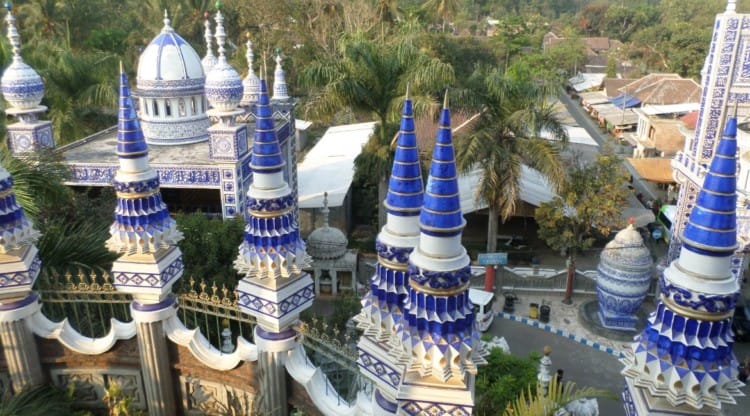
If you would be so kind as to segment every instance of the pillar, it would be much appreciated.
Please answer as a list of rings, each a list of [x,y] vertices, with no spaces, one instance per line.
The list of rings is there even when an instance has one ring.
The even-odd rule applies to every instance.
[[[4,358],[8,367],[14,393],[18,393],[25,388],[42,384],[44,379],[38,352],[33,333],[25,324],[25,320],[40,309],[37,294],[33,293],[22,299],[8,303],[0,304],[0,337]]]
[[[131,313],[136,324],[139,353],[142,374],[149,412],[150,416],[168,416],[176,414],[174,386],[167,346],[168,342],[163,326],[163,321],[176,313],[177,304],[175,297],[169,296],[164,301],[154,304],[145,304],[134,301],[131,305]]]
[[[255,342],[258,348],[258,385],[261,386],[260,393],[260,414],[272,416],[288,416],[287,386],[285,364],[285,358],[290,350],[295,346],[297,332],[291,328],[281,332],[273,332],[267,331],[260,327],[256,327],[254,337]]]

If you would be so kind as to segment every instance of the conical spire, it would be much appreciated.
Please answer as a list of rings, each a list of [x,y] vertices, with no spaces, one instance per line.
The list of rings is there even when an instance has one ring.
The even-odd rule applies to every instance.
[[[241,105],[245,106],[249,106],[257,102],[260,94],[260,79],[256,74],[254,70],[254,55],[252,47],[252,42],[250,39],[250,32],[247,33],[246,52],[246,58],[248,66],[248,72],[243,81],[243,86],[244,92]]]
[[[737,119],[735,114],[727,121],[723,137],[719,142],[693,209],[683,233],[680,254],[663,273],[659,301],[645,328],[622,360],[625,367],[622,373],[626,378],[631,397],[638,398],[643,396],[634,389],[644,389],[643,394],[663,398],[672,407],[696,409],[712,408],[720,409],[722,403],[735,403],[734,396],[742,395],[737,377],[737,362],[732,351],[733,339],[731,331],[732,316],[739,294],[739,285],[732,271],[732,258],[737,247],[736,220]]]
[[[309,265],[310,258],[305,251],[305,246],[299,235],[298,225],[295,216],[295,203],[291,188],[284,180],[282,169],[285,165],[277,138],[265,80],[261,80],[261,93],[256,110],[256,122],[250,166],[253,172],[253,181],[247,192],[247,223],[243,241],[239,248],[239,255],[235,262],[235,268],[241,273],[252,278],[287,278],[299,272]]]
[[[737,184],[736,175],[737,163],[736,159],[737,147],[737,121],[736,116],[728,120],[725,129],[724,135],[717,146],[716,151],[704,180],[704,184],[699,194],[682,235],[683,248],[701,254],[713,256],[731,256],[737,248],[736,194]]]
[[[412,216],[419,215],[423,202],[424,193],[420,162],[415,133],[412,102],[407,88],[406,98],[404,101],[399,134],[390,178],[388,191],[385,202],[385,207],[388,213],[400,216]]]
[[[25,216],[23,208],[18,205],[13,189],[13,179],[8,171],[0,164],[0,253],[4,254],[22,247],[28,245],[34,244],[40,236],[39,232],[33,227],[33,223]]]
[[[117,194],[117,206],[115,210],[115,220],[110,229],[111,238],[106,243],[109,250],[127,255],[131,254],[154,253],[159,250],[176,244],[182,237],[161,198],[157,172],[150,167],[148,160],[148,148],[132,103],[127,77],[121,65],[117,149],[120,167],[113,181],[113,186]]]
[[[208,12],[205,12],[204,17],[205,18],[204,25],[205,29],[204,34],[204,38],[206,42],[206,54],[202,61],[202,65],[205,73],[208,74],[211,70],[217,63],[217,59],[214,55],[212,49],[212,42],[213,34],[212,36],[210,21]]]
[[[273,100],[279,100],[277,101],[285,100],[289,99],[288,90],[285,78],[285,72],[281,65],[282,60],[280,48],[276,48],[276,58],[275,56],[276,65],[274,73],[273,94]]]
[[[2,91],[4,97],[14,109],[27,110],[38,108],[44,95],[44,84],[39,74],[32,68],[24,62],[20,54],[21,44],[20,34],[15,26],[15,18],[12,12],[12,5],[10,1],[6,1],[5,6],[7,10],[6,21],[8,29],[7,36],[12,47],[13,59],[12,63],[5,71],[0,82]]]
[[[410,371],[415,371],[422,377],[432,376],[444,382],[452,378],[463,384],[466,373],[476,374],[476,365],[486,362],[482,357],[484,353],[474,323],[474,314],[469,300],[468,287],[470,275],[470,260],[461,242],[461,233],[465,223],[460,207],[459,193],[450,122],[447,93],[440,119],[420,220],[421,235],[418,246],[409,257],[409,296],[405,306],[405,317],[408,323],[404,333],[410,333],[411,345],[406,352],[409,362]]]
[[[424,200],[424,208],[420,215],[420,224],[423,233],[440,236],[451,236],[460,234],[466,224],[460,208],[460,199],[458,191],[458,182],[450,121],[450,112],[448,106],[448,96],[446,92],[444,104],[441,114]]]

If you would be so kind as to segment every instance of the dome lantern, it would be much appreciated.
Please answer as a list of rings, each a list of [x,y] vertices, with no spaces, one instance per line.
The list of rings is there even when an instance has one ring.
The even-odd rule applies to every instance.
[[[15,26],[15,18],[12,13],[12,6],[9,1],[4,4],[7,10],[6,21],[8,28],[7,36],[12,47],[13,58],[12,62],[3,74],[0,83],[3,95],[6,101],[16,110],[25,111],[38,109],[44,94],[44,84],[39,74],[31,67],[24,62],[20,54],[20,50],[21,44],[20,35]]]
[[[216,25],[216,31],[215,36],[218,47],[219,56],[216,64],[207,75],[205,86],[207,99],[214,109],[221,112],[232,112],[236,110],[243,96],[243,84],[239,74],[226,60],[224,45],[226,39],[226,35],[223,24],[224,18],[219,9],[215,17]]]

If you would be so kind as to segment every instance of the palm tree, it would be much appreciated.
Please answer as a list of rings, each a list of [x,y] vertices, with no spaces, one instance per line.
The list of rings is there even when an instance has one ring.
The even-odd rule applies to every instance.
[[[555,91],[554,87],[533,79],[524,68],[511,67],[506,71],[499,69],[478,68],[467,82],[468,89],[456,94],[461,97],[453,102],[465,102],[480,113],[473,131],[469,134],[455,138],[457,166],[463,173],[479,169],[481,177],[476,198],[488,202],[488,225],[487,252],[494,252],[497,246],[496,238],[499,218],[504,222],[514,214],[520,198],[522,166],[526,165],[539,171],[557,191],[561,189],[565,176],[564,166],[559,157],[560,145],[567,143],[567,134],[546,98]],[[549,132],[559,143],[554,143],[540,137],[543,131]]]
[[[50,385],[43,385],[25,389],[15,395],[7,399],[0,401],[0,416],[11,416],[22,415],[27,416],[70,415],[74,414],[71,408],[71,401],[66,395],[66,393]]]
[[[314,89],[305,107],[306,116],[327,120],[343,110],[348,109],[358,116],[373,117],[379,122],[376,135],[371,138],[363,152],[355,161],[356,171],[379,176],[379,201],[385,197],[392,154],[390,147],[391,139],[396,130],[396,122],[407,85],[411,88],[416,113],[422,113],[434,107],[434,100],[429,93],[438,91],[453,82],[454,74],[451,66],[422,52],[410,37],[393,44],[377,43],[367,39],[363,33],[341,38],[336,56],[314,62],[303,71],[301,78],[303,86]],[[379,207],[379,224],[384,224],[384,211]]]
[[[422,9],[429,13],[433,14],[437,20],[442,20],[442,30],[444,33],[445,29],[446,21],[450,18],[455,16],[461,5],[459,0],[428,0],[422,5]]]
[[[533,392],[531,387],[511,404],[504,412],[504,416],[553,416],[557,411],[573,401],[585,398],[605,398],[616,399],[615,395],[608,391],[589,387],[577,389],[575,383],[571,382],[565,382],[559,385],[557,380],[554,376],[551,380],[547,394],[538,386]]]

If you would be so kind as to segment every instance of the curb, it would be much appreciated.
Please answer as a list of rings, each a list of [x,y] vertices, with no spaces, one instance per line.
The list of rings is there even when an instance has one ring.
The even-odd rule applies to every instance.
[[[622,358],[625,356],[620,351],[613,348],[604,346],[599,343],[561,329],[555,328],[548,324],[543,324],[537,320],[511,314],[510,314],[501,311],[497,313],[497,317],[517,322],[541,329],[559,336],[561,336],[593,348],[600,351],[605,352],[618,358]]]

